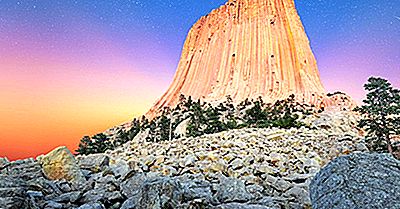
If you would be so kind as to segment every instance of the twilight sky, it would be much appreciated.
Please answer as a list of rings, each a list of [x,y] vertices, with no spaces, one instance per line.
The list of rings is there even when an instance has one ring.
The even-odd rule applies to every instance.
[[[179,60],[181,49],[187,33],[196,20],[227,0],[122,0],[118,1],[100,0],[0,0],[0,157],[5,156],[11,159],[33,156],[46,152],[60,145],[66,145],[73,151],[84,134],[91,135],[128,120],[145,112],[151,105],[167,88],[171,81]],[[318,62],[322,80],[328,91],[340,90],[348,93],[359,101],[365,95],[361,87],[370,75],[377,75],[388,78],[395,86],[400,87],[400,0],[297,0],[296,4]]]

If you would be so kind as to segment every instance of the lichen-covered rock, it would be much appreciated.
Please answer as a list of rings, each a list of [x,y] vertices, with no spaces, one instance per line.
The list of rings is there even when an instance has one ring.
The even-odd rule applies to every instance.
[[[314,178],[310,186],[310,191],[313,208],[320,209],[358,209],[381,208],[396,209],[400,208],[400,162],[387,154],[379,154],[355,153],[350,155],[340,157],[334,160],[321,170]]]
[[[86,181],[74,157],[70,151],[65,147],[60,147],[43,156],[39,156],[38,159],[42,167],[43,172],[46,177],[51,180],[59,180],[64,179],[69,181],[73,183],[77,186]]]

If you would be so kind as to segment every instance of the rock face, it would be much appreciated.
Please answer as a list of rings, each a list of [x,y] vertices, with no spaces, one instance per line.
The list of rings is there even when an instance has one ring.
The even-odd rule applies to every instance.
[[[341,157],[334,160],[319,172],[311,183],[310,188],[311,197],[313,208],[324,209],[339,208],[337,209],[366,208],[382,208],[395,209],[400,208],[400,162],[389,155],[383,154],[373,154],[359,153]]]
[[[294,0],[229,0],[227,3],[199,20],[191,29],[184,45],[180,61],[173,82],[168,90],[156,103],[147,115],[151,117],[164,107],[176,105],[181,94],[206,101],[223,100],[229,94],[234,101],[241,101],[247,98],[254,98],[262,96],[265,102],[273,102],[279,99],[284,99],[295,93],[297,100],[319,105],[332,103],[326,97],[325,91],[321,82],[315,58],[311,50],[308,39],[295,7]]]

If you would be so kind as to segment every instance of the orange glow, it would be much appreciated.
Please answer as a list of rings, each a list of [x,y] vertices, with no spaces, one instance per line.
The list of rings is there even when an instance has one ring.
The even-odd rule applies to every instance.
[[[89,69],[81,70],[74,68],[53,65],[49,63],[37,65],[32,64],[29,69],[37,74],[25,74],[24,69],[2,63],[3,70],[0,80],[0,157],[6,157],[12,160],[35,156],[49,151],[58,146],[65,145],[72,151],[76,149],[80,139],[85,135],[92,135],[132,119],[144,113],[161,93],[163,82],[156,82],[145,75],[141,75],[123,66],[116,66],[114,71],[93,71]],[[46,65],[50,69],[58,69],[57,73],[49,71],[42,72],[40,67]],[[9,71],[6,69],[14,69]]]

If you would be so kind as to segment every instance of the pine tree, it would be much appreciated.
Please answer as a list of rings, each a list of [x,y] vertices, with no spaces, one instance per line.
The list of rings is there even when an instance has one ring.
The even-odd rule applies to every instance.
[[[223,119],[224,125],[226,129],[230,129],[229,130],[238,128],[238,119],[236,115],[236,109],[234,104],[232,98],[228,95],[224,104],[223,105],[223,109],[219,108],[218,111],[224,112],[225,116]]]
[[[135,118],[132,122],[131,127],[128,131],[127,133],[128,135],[128,140],[132,140],[143,128],[142,128],[143,126],[141,122],[137,119]]]
[[[103,153],[107,150],[111,148],[112,150],[112,147],[110,141],[107,136],[103,133],[98,133],[100,134],[97,134],[92,137],[92,141],[94,142],[94,148],[92,153]]]
[[[139,124],[140,122],[140,130],[142,131],[149,127],[150,123],[150,121],[143,115],[141,118]]]
[[[368,90],[367,97],[363,102],[365,104],[355,110],[359,112],[364,116],[359,122],[359,128],[365,128],[367,134],[366,139],[371,149],[375,151],[387,151],[392,153],[393,149],[390,137],[393,135],[400,134],[400,91],[392,87],[392,85],[387,80],[380,78],[372,77],[368,79],[368,83],[363,86],[367,92]]]
[[[88,136],[84,136],[80,141],[78,149],[77,148],[76,152],[81,155],[86,155],[92,153],[93,153],[93,143],[90,137]]]
[[[301,112],[305,115],[306,111],[302,109],[300,104],[296,103],[295,99],[295,95],[291,94],[287,99],[277,101],[270,110],[272,114],[271,115],[272,126],[282,128],[289,128],[294,127],[298,128],[305,125],[304,123],[298,122],[298,115],[294,113],[297,112],[295,111]]]
[[[116,138],[111,142],[112,146],[111,144],[111,149],[114,149],[119,146],[123,144],[124,144],[130,140],[130,136],[129,131],[126,131],[121,128],[121,129],[118,130],[116,134]]]
[[[268,127],[270,126],[270,122],[268,117],[268,113],[265,111],[264,110],[264,106],[265,104],[261,98],[261,97],[255,101],[251,102],[253,103],[253,105],[250,109],[246,110],[246,113],[244,117],[245,123],[249,125],[251,127],[263,128]]]
[[[170,115],[169,111],[164,111],[159,120],[156,126],[156,128],[158,132],[158,140],[163,141],[170,140],[172,136],[171,135],[172,128],[171,125],[171,119],[167,116]]]
[[[147,126],[148,130],[149,130],[148,134],[146,138],[147,141],[155,142],[157,141],[156,136],[157,132],[156,127],[157,127],[156,120],[160,117],[156,117],[156,118],[149,122]]]
[[[205,111],[205,120],[203,124],[205,127],[204,133],[207,134],[217,133],[226,130],[226,129],[223,122],[221,120],[221,113],[215,108],[211,105],[208,105],[208,107]]]
[[[189,120],[190,119],[187,129],[187,135],[190,136],[199,136],[204,134],[203,125],[206,121],[203,108],[202,108],[200,100],[197,100],[199,101],[192,103],[192,101],[190,106],[188,104],[188,108],[190,112]],[[190,96],[188,101],[191,101],[191,100]]]

